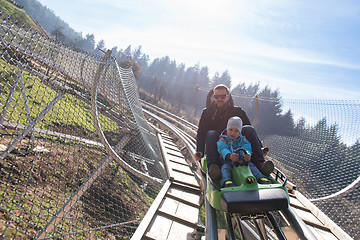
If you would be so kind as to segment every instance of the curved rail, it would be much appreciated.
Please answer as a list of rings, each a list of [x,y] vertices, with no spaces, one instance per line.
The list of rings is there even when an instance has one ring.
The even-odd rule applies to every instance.
[[[290,206],[289,211],[281,212],[280,215],[290,226],[284,233],[286,238],[290,239],[295,236],[299,239],[318,239],[314,236],[325,233],[327,239],[351,239],[348,235],[333,222],[329,219],[307,199],[302,194],[298,192],[288,182],[290,195]],[[176,121],[176,124],[180,124],[181,120],[179,118],[172,114],[167,115],[167,112],[157,107],[146,107],[145,114],[149,116],[162,124],[167,125],[167,129],[174,133],[183,143],[190,152],[195,152],[195,137],[189,137],[188,134],[184,133],[187,127],[182,126],[183,130],[180,127],[170,126],[171,124],[164,119],[165,118],[172,122]],[[248,222],[249,220],[243,220],[238,216],[233,216],[235,223],[243,234],[245,231],[245,235],[252,238],[258,238],[262,233],[266,236],[265,232],[271,230],[262,224],[263,220],[259,220],[261,227],[256,223],[255,219],[251,219],[255,222]],[[218,239],[218,232],[216,217],[216,212],[205,199],[206,221],[206,227],[205,231],[207,239]],[[313,214],[313,218],[317,220],[310,220],[303,216],[310,213]],[[266,215],[273,222],[270,224],[276,224],[274,217]],[[278,238],[283,238],[279,231],[271,234],[276,234]],[[143,106],[149,106],[146,102],[142,101]],[[206,180],[203,175],[202,180],[206,185]],[[357,185],[359,181],[357,180],[351,185]],[[191,156],[193,161],[194,161],[193,156]]]
[[[186,130],[190,131],[193,137],[195,138],[197,129],[197,126],[192,123],[185,120],[165,110],[158,107],[143,100],[140,100],[144,108],[145,108],[152,112],[162,116],[162,118],[169,120],[169,121],[174,123],[179,126],[180,126],[185,130]]]
[[[198,214],[202,204],[202,193],[203,191],[202,182],[195,168],[190,166],[189,162],[185,158],[175,144],[175,140],[162,130],[162,128],[168,129],[176,135],[176,137],[186,144],[186,148],[193,150],[193,140],[170,123],[165,120],[146,110],[144,110],[145,115],[156,120],[159,125],[161,125],[161,129],[153,126],[157,132],[158,139],[168,177],[162,189],[159,193],[131,239],[172,239],[177,238],[182,239],[186,239],[190,231],[192,239],[200,239],[204,234],[205,227],[198,221]],[[176,238],[171,234],[176,234]]]
[[[101,127],[98,114],[97,105],[98,102],[97,97],[98,87],[100,80],[100,76],[102,72],[106,62],[110,57],[111,53],[110,49],[109,51],[107,51],[95,75],[95,79],[93,83],[91,95],[91,98],[92,114],[97,132],[100,137],[102,143],[113,157],[117,159],[119,159],[119,163],[121,163],[122,167],[132,173],[141,178],[157,183],[161,183],[163,181],[162,180],[143,173],[134,168],[129,164],[121,160],[121,158],[111,146],[106,138],[104,133]],[[122,142],[127,143],[130,137],[126,137],[122,139]],[[126,144],[122,144],[120,145],[124,145]]]
[[[178,125],[184,124],[182,126],[183,129],[190,129],[193,136],[195,139],[197,128],[197,126],[171,113],[154,105],[147,102],[143,100],[141,100],[142,105],[148,109],[154,111],[166,119],[168,119],[171,121],[176,122],[177,126]],[[313,202],[320,201],[321,201],[340,198],[346,194],[348,194],[352,191],[356,189],[360,184],[360,175],[358,178],[346,187],[335,193],[322,197],[314,199],[308,199]],[[256,100],[256,115],[254,118],[254,122],[255,122],[257,118],[258,108],[258,97],[256,94],[255,98]]]
[[[326,200],[339,198],[346,194],[347,194],[352,191],[356,189],[360,184],[360,175],[356,180],[346,187],[339,191],[333,194],[324,197],[313,199],[311,199],[309,200],[313,202],[317,201],[321,201]]]
[[[194,167],[194,164],[197,165],[196,172],[196,176],[199,182],[202,182],[199,175],[201,174],[200,170],[200,166],[198,162],[198,161],[195,160],[194,156],[195,150],[194,139],[188,136],[182,131],[169,123],[165,120],[159,117],[155,114],[151,112],[144,109],[144,113],[150,116],[155,119],[162,124],[168,129],[174,133],[182,142],[188,150],[191,156],[192,160],[192,164]],[[203,190],[203,185],[202,188]]]

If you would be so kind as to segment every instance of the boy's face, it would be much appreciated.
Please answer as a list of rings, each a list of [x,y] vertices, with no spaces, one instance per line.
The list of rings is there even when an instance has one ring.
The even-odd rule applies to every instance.
[[[231,139],[233,140],[239,137],[240,136],[240,132],[239,129],[231,127],[232,128],[228,128],[227,131],[227,136]]]

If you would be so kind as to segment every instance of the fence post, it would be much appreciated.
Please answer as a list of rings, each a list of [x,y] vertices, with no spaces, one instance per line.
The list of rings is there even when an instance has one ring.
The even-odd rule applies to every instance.
[[[62,92],[59,92],[58,94],[40,113],[24,130],[7,148],[4,152],[2,152],[0,156],[0,160],[5,158],[18,144],[34,127],[52,108],[64,95],[66,93]]]
[[[97,178],[105,169],[109,164],[111,160],[111,154],[108,154],[106,158],[102,161],[96,169],[88,178],[77,190],[56,214],[37,236],[36,239],[41,239],[46,237],[46,235],[51,233],[57,226],[67,215],[80,198],[94,182]],[[127,144],[130,139],[130,135],[126,135],[120,141],[115,148],[115,150],[121,149]]]
[[[22,77],[20,79],[22,93],[24,101],[25,108],[27,115],[27,124],[30,124],[31,120],[30,112],[29,109],[26,95],[25,91],[25,87],[24,82]],[[31,130],[31,138],[33,141],[33,134]],[[22,70],[21,68],[21,72],[22,73]],[[21,74],[21,76],[23,75]]]
[[[3,124],[4,121],[9,107],[13,96],[15,92],[16,87],[18,83],[18,82],[22,76],[21,70],[19,67],[18,72],[18,76],[11,90],[9,95],[2,112],[0,118],[0,125],[4,125]]]

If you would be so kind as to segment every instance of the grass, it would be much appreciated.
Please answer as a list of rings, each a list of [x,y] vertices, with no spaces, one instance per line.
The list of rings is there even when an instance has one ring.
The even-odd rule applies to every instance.
[[[17,7],[13,4],[6,0],[0,0],[0,9],[1,13],[0,15],[0,19],[4,19],[8,16],[10,16],[14,19],[17,19],[20,23],[24,23],[30,27],[37,29],[35,24],[32,19],[28,16],[24,10]]]
[[[6,207],[0,211],[0,229],[5,230],[6,223],[12,218],[11,222],[13,225],[5,231],[4,237],[26,239],[38,233],[54,215],[95,169],[105,156],[103,148],[97,147],[90,147],[83,143],[69,140],[64,140],[58,137],[34,133],[36,144],[50,149],[50,153],[37,153],[31,152],[35,144],[28,138],[23,139],[8,157],[2,161],[0,175],[1,185],[1,206]],[[144,192],[134,179],[129,176],[114,160],[107,170],[101,176],[100,180],[105,182],[98,186],[95,182],[82,198],[83,203],[71,212],[76,216],[90,218],[103,218],[104,222],[116,222],[120,221],[117,211],[120,209],[128,214],[127,218],[132,219],[142,216],[153,201],[159,186],[147,186],[148,191]],[[37,128],[46,129],[93,139],[97,136],[91,113],[91,106],[72,95],[66,94],[55,106],[36,126]],[[24,71],[22,73],[31,121],[40,113],[57,94],[39,78]],[[18,69],[0,59],[0,106],[4,106],[12,87],[16,81]],[[28,122],[24,101],[19,82],[6,115],[6,121],[18,123],[26,126]],[[113,137],[121,134],[118,124],[102,114],[98,114],[104,131],[111,132]],[[1,132],[0,144],[11,142],[11,138],[19,134],[17,130],[6,129]],[[74,231],[73,224],[68,225],[64,224],[54,235]],[[90,228],[96,226],[96,223],[84,223],[83,228]],[[105,206],[105,202],[111,202],[116,208],[112,210]],[[20,209],[22,213],[13,214]],[[39,217],[48,215],[50,218]]]
[[[3,223],[8,222],[11,213],[12,219],[12,224],[15,224],[19,230],[33,230],[35,234],[47,224],[47,220],[38,216],[55,214],[66,200],[70,197],[94,170],[100,161],[104,158],[104,154],[100,151],[95,149],[91,150],[83,146],[68,146],[60,144],[52,145],[50,153],[40,155],[36,156],[32,153],[20,156],[15,154],[12,158],[8,158],[3,162],[0,177],[1,182],[6,184],[1,184],[1,206],[6,207],[1,212]],[[148,196],[130,176],[114,160],[109,167],[93,185],[83,197],[81,205],[72,211],[73,215],[84,215],[90,217],[98,218],[102,216],[104,222],[112,222],[110,219],[114,218],[113,222],[119,221],[116,212],[119,208],[123,212],[131,213],[133,217],[129,216],[130,219],[135,219],[143,215],[145,210],[150,206],[154,199]],[[6,231],[6,235],[10,238],[18,238],[20,234],[12,231]],[[35,160],[42,164],[36,166],[30,174],[28,171]],[[71,225],[65,230],[59,229],[58,234],[71,231]],[[115,208],[108,208],[107,203],[111,203]],[[23,214],[15,214],[20,208]],[[40,140],[41,144],[47,146],[45,141]],[[158,187],[152,189],[158,192]],[[92,216],[94,211],[99,213]],[[5,213],[8,217],[3,219]],[[90,226],[82,226],[85,228],[90,228]],[[0,228],[5,227],[1,223]],[[61,158],[61,162],[56,160]],[[79,155],[74,154],[76,151]],[[24,195],[20,194],[24,191]]]
[[[43,129],[50,129],[57,126],[67,126],[68,128],[72,127],[87,133],[82,135],[88,135],[92,136],[96,135],[96,131],[91,112],[91,106],[70,94],[66,94],[54,107],[35,127]],[[54,99],[57,94],[58,93],[44,84],[39,78],[24,71],[22,73],[22,78],[24,79],[25,93],[27,97],[27,105],[29,109],[31,120],[34,120],[45,107]],[[15,122],[24,125],[28,124],[27,114],[25,110],[25,102],[22,95],[20,82],[18,82],[15,92],[6,116],[6,121]],[[2,78],[0,78],[0,82],[2,86],[0,97],[0,105],[4,106],[17,77],[16,74],[19,70],[14,66],[8,64],[2,60],[0,60],[0,71],[2,74]],[[104,131],[120,134],[118,124],[109,118],[100,113],[99,114],[99,120]]]
[[[103,147],[92,147],[78,141],[65,139],[55,136],[34,132],[32,140],[29,136],[24,138],[8,156],[1,160],[0,169],[1,192],[0,196],[0,228],[4,237],[15,239],[32,239],[42,230],[64,204],[79,188],[88,178],[104,159],[107,154]],[[114,223],[137,219],[144,215],[158,193],[160,186],[148,184],[145,189],[139,179],[123,170],[118,162],[113,160],[110,165],[82,196],[79,203],[72,209],[69,220],[62,221],[61,226],[53,232],[54,236],[100,226],[104,223]],[[16,87],[6,114],[6,121],[26,126],[38,116],[55,97],[59,93],[46,84],[55,79],[61,82],[65,81],[63,75],[49,71],[43,66],[38,66],[30,60],[0,44],[0,52],[7,56],[0,60],[0,110],[2,112],[15,82],[19,81]],[[70,94],[66,93],[35,127],[90,139],[98,139],[91,112],[91,105]],[[124,134],[118,123],[99,112],[99,118],[102,129],[112,142],[119,140]],[[96,235],[105,238],[116,236],[128,238],[135,229],[125,226],[114,229],[103,230],[99,233],[73,234],[77,239],[91,239]],[[22,130],[6,128],[1,128],[0,144],[9,145]],[[34,75],[26,71],[22,71],[20,76],[18,67],[8,63],[4,59],[14,59],[41,73],[47,72],[48,76]],[[36,52],[45,47],[39,40],[34,46],[26,46],[29,51]],[[32,150],[36,146],[43,146],[51,152],[38,153]],[[123,154],[123,158],[129,163],[133,161],[127,154]],[[21,79],[24,84],[24,89],[21,88]],[[23,96],[22,90],[25,91],[26,101]],[[4,9],[4,0],[0,0]],[[58,60],[59,56],[54,56],[54,60]],[[77,84],[68,80],[68,84]],[[9,13],[14,16],[14,12]]]

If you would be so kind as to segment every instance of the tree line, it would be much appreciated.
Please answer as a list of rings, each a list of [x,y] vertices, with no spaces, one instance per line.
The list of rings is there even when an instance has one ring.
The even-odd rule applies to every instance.
[[[283,107],[281,103],[281,96],[279,90],[272,90],[270,86],[266,86],[261,89],[259,83],[251,84],[247,87],[244,82],[233,86],[232,79],[228,69],[221,73],[217,72],[211,76],[209,68],[198,63],[193,66],[188,67],[183,63],[178,63],[167,56],[161,58],[157,58],[151,61],[149,55],[143,52],[141,45],[134,49],[129,45],[124,50],[120,49],[116,46],[112,47],[112,55],[118,59],[121,67],[127,68],[131,67],[140,87],[154,95],[155,101],[166,100],[179,109],[192,110],[194,115],[199,115],[201,111],[205,106],[205,101],[208,91],[218,84],[223,83],[233,90],[231,91],[235,105],[241,106],[247,113],[250,119],[256,119],[255,125],[260,132],[264,134],[296,135],[300,125],[305,124],[301,121],[295,124],[293,118],[291,110],[283,112]],[[22,6],[27,13],[39,22],[48,33],[56,39],[63,42],[73,49],[84,51],[98,55],[103,54],[99,49],[105,49],[105,41],[101,40],[96,43],[94,34],[87,34],[84,38],[81,33],[76,32],[50,9],[44,6],[36,0],[16,0],[16,2]]]
[[[280,94],[278,91],[274,91],[268,86],[261,90],[258,83],[248,86],[243,83],[233,87],[232,80],[228,69],[221,73],[217,72],[210,77],[210,69],[206,66],[200,66],[200,62],[188,68],[184,63],[178,63],[167,56],[161,58],[157,58],[151,61],[149,55],[143,52],[141,46],[134,49],[130,45],[123,50],[115,46],[111,49],[113,56],[119,59],[120,66],[125,68],[132,67],[135,76],[138,81],[138,85],[142,88],[155,96],[156,101],[165,100],[178,108],[187,110],[193,108],[193,114],[198,116],[204,106],[207,92],[217,84],[222,83],[233,89],[231,94],[243,97],[234,97],[234,102],[245,109],[251,118],[255,116],[253,99],[256,94],[263,99],[273,99],[266,103],[266,113],[259,112],[259,120],[261,115],[270,118],[268,122],[275,122],[278,120],[289,125],[292,123],[290,112],[284,115],[281,113]],[[103,53],[99,49],[105,49],[105,41],[101,40],[96,43],[94,34],[87,34],[83,38],[82,33],[76,32],[65,22],[60,18],[56,16],[52,10],[44,6],[36,0],[16,0],[17,3],[22,5],[27,13],[39,22],[46,31],[55,39],[64,43],[74,50],[84,51],[99,55]],[[262,126],[262,119],[257,122],[259,128],[268,129]],[[270,128],[275,132],[280,131],[279,127],[275,128]]]
[[[210,69],[206,66],[201,66],[199,62],[193,66],[188,67],[183,63],[178,63],[167,56],[155,59],[151,61],[149,55],[143,52],[141,45],[134,49],[129,45],[124,50],[120,49],[115,45],[112,49],[112,55],[118,59],[121,67],[127,68],[131,67],[138,82],[138,86],[154,96],[155,103],[159,101],[164,100],[170,103],[178,109],[182,109],[198,117],[205,106],[206,98],[208,91],[221,82],[233,90],[231,90],[232,97],[235,105],[241,106],[247,113],[259,133],[263,135],[269,135],[273,134],[289,136],[295,136],[308,139],[315,139],[313,133],[310,138],[309,135],[300,135],[310,130],[305,127],[305,118],[295,123],[293,117],[291,110],[284,112],[281,100],[281,96],[279,90],[272,90],[270,86],[266,86],[261,89],[259,83],[247,85],[243,82],[233,86],[232,79],[228,69],[221,73],[216,72],[210,77]],[[65,43],[71,48],[75,50],[87,51],[93,54],[103,54],[99,49],[104,49],[105,45],[105,41],[101,40],[96,44],[94,34],[88,34],[84,37],[79,33],[75,32],[68,24],[55,15],[53,11],[42,5],[36,0],[15,0],[24,7],[25,11],[40,23],[47,32],[56,39]],[[336,126],[325,126],[334,137],[327,140],[334,142],[338,132]],[[320,125],[326,122],[326,118],[318,123]]]

